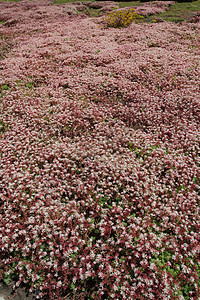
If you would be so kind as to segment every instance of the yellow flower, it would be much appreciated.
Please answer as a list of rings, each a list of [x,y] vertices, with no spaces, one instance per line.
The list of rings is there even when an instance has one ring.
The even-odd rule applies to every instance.
[[[109,27],[113,27],[117,28],[122,27],[126,27],[135,20],[139,18],[142,18],[142,16],[138,15],[138,13],[133,9],[129,9],[127,10],[122,10],[114,12],[113,11],[107,15],[107,18],[105,19],[107,22],[107,26]]]

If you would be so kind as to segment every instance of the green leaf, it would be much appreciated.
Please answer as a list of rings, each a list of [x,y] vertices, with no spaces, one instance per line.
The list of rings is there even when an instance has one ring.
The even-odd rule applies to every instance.
[[[136,218],[134,217],[136,216],[134,212],[131,216],[130,214],[130,218]]]
[[[70,287],[73,291],[75,289],[75,285],[72,283],[71,282]]]
[[[195,184],[199,184],[199,181],[197,177],[195,177],[194,176],[193,181]]]
[[[6,84],[5,83],[2,87],[2,90],[8,90],[9,88],[10,87]]]
[[[138,245],[137,244],[137,239],[139,238],[135,237],[134,240],[134,246]]]
[[[122,222],[122,223],[126,228],[127,224],[126,222]]]
[[[11,281],[11,280],[10,276],[7,276],[3,278],[3,282],[4,281],[6,285],[9,285]]]

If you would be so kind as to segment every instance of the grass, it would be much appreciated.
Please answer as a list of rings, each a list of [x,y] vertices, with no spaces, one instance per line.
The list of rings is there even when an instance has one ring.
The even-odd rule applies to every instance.
[[[118,2],[120,8],[128,7],[135,6],[139,6],[143,4],[142,2],[138,1],[132,1],[130,2]]]
[[[0,60],[4,58],[5,55],[9,52],[12,47],[11,39],[10,37],[5,35],[6,36],[4,36],[0,34]],[[2,22],[1,24],[2,24],[6,22]],[[0,90],[1,92],[1,88]]]
[[[177,2],[170,7],[169,10],[165,11],[165,12],[147,17],[144,21],[152,21],[155,17],[161,19],[165,21],[178,23],[179,22],[187,22],[193,15],[194,17],[195,12],[200,11],[200,0],[199,1],[191,2],[179,3]]]
[[[84,12],[90,17],[98,17],[104,14],[103,13],[101,10],[102,9],[96,9],[87,7],[87,8]]]

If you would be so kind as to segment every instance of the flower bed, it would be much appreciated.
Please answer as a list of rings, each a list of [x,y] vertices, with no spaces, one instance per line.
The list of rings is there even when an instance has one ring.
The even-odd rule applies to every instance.
[[[149,24],[131,24],[128,28],[120,29],[111,28],[101,29],[94,19],[87,18],[84,14],[70,15],[65,12],[65,6],[52,7],[48,2],[23,2],[17,3],[0,3],[1,20],[6,16],[7,23],[15,18],[16,22],[0,25],[0,36],[11,44],[1,61],[0,94],[0,212],[0,275],[3,280],[15,288],[20,286],[33,294],[36,299],[199,299],[199,255],[200,195],[199,180],[200,148],[199,137],[200,93],[199,89],[200,67],[199,62],[200,22],[182,25],[169,23]]]

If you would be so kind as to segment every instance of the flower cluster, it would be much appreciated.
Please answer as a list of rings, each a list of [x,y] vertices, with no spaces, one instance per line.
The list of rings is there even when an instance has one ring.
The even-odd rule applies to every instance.
[[[49,2],[22,1],[17,3],[0,2],[0,18],[7,22],[0,26],[0,36],[10,46],[1,58],[0,90],[0,278],[14,288],[25,287],[37,299],[152,299],[156,300],[177,299],[199,300],[200,290],[199,281],[200,263],[199,259],[200,193],[200,92],[199,88],[200,68],[199,61],[200,23],[174,24],[170,23],[132,24],[126,28],[99,28],[99,19],[91,19],[83,15],[65,14],[65,5],[53,7]]]
[[[121,28],[122,27],[128,27],[132,22],[137,20],[143,18],[143,16],[137,14],[137,12],[132,9],[127,9],[125,10],[119,10],[111,12],[104,18],[104,22],[105,22],[107,27]]]

